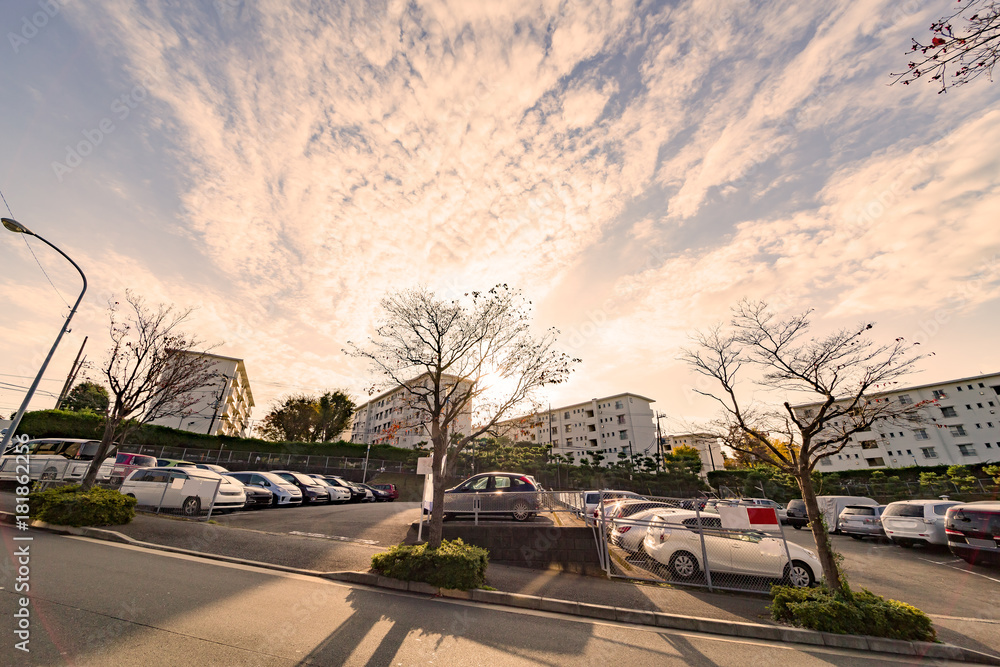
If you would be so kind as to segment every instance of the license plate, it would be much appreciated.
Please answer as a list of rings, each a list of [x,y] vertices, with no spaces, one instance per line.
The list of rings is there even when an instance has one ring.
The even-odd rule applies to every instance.
[[[996,549],[997,546],[994,540],[990,540],[973,538],[967,538],[967,543],[971,546],[982,548]]]

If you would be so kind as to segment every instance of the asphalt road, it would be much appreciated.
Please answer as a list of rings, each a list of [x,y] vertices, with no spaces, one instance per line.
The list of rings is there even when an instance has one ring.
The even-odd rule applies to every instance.
[[[16,573],[12,555],[12,528],[2,527],[4,550],[0,563],[0,663],[7,665],[294,665],[588,665],[593,664],[668,665],[840,665],[913,664],[913,659],[873,659],[871,654],[670,631],[566,617],[348,586],[323,580],[33,531],[30,546],[30,654],[15,649],[13,631],[19,595],[12,590]]]

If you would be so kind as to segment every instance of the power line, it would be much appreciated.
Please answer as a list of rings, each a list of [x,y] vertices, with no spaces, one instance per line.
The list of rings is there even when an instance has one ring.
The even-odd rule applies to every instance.
[[[70,306],[66,300],[56,287],[41,264],[27,240],[27,234],[21,234],[22,239],[35,261],[41,271],[58,296],[69,309]],[[0,191],[0,196],[9,213],[12,219],[14,216],[10,207],[6,199],[1,190]]]

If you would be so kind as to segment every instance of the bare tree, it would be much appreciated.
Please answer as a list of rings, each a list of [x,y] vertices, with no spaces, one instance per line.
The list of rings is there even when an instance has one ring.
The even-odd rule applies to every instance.
[[[110,394],[111,402],[108,408],[101,444],[82,484],[84,490],[92,488],[99,469],[113,442],[123,442],[141,425],[162,417],[179,416],[201,399],[201,390],[216,380],[213,361],[206,353],[193,351],[202,343],[181,332],[180,328],[190,316],[191,309],[176,311],[174,307],[161,304],[155,309],[148,307],[142,297],[126,290],[125,307],[117,301],[109,303],[110,335],[112,343],[100,370]]]
[[[766,303],[743,300],[735,307],[728,328],[720,325],[691,337],[698,348],[684,351],[682,358],[699,373],[715,379],[721,386],[720,394],[697,392],[715,399],[723,406],[718,432],[733,450],[773,465],[796,478],[804,501],[827,585],[833,590],[841,589],[841,580],[813,487],[811,474],[821,460],[841,452],[855,436],[870,430],[879,422],[912,427],[925,422],[923,412],[926,402],[908,403],[893,399],[885,393],[900,376],[912,371],[919,356],[913,355],[911,346],[899,337],[892,344],[876,345],[867,335],[873,324],[866,322],[853,329],[843,329],[820,339],[808,337],[810,312],[782,319],[770,312]],[[779,407],[762,405],[747,395],[743,372],[753,373],[750,382],[758,387],[809,397],[796,407],[786,400]]]
[[[894,83],[900,82],[905,85],[922,78],[939,84],[941,94],[951,87],[963,85],[984,74],[992,81],[992,72],[1000,55],[1000,4],[995,0],[957,0],[957,6],[952,13],[939,19],[930,25],[931,39],[927,44],[912,38],[911,54],[917,55],[916,59],[909,62],[906,71],[891,74]],[[955,23],[961,23],[957,33],[954,28]]]
[[[405,400],[398,408],[397,427],[413,432],[428,432],[433,450],[434,497],[428,540],[431,549],[441,545],[443,522],[445,460],[451,472],[457,463],[459,452],[481,435],[495,430],[498,423],[516,410],[531,404],[534,393],[543,386],[565,382],[577,360],[553,349],[557,332],[552,329],[538,339],[530,333],[530,302],[525,302],[520,293],[501,284],[484,293],[471,291],[465,302],[439,299],[424,287],[394,293],[381,301],[384,319],[364,349],[349,342],[348,354],[368,359],[385,386],[398,387]],[[455,426],[463,415],[471,416],[469,433],[455,433]]]

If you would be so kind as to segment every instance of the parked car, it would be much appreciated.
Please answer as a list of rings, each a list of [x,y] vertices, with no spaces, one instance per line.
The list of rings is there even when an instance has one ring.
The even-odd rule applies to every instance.
[[[606,505],[606,511],[614,501],[628,498],[635,499],[646,499],[642,496],[631,491],[612,490],[610,491],[588,491],[584,493],[584,505],[581,516],[588,525],[593,525],[597,522],[599,515],[599,508],[604,502]]]
[[[341,486],[335,485],[328,481],[320,475],[316,474],[307,475],[314,480],[317,484],[324,487],[329,495],[329,502],[336,504],[346,503],[350,501],[351,495],[349,490]]]
[[[224,475],[229,473],[229,470],[224,467],[215,464],[199,463],[195,463],[194,466],[200,469],[210,470],[219,474]]]
[[[889,503],[881,516],[882,524],[886,535],[896,544],[903,547],[910,547],[917,543],[939,545],[949,544],[945,529],[945,518],[948,508],[960,504],[955,501],[929,500],[906,500]]]
[[[271,506],[274,494],[269,490],[258,486],[251,486],[245,485],[241,480],[228,474],[222,475],[225,480],[242,488],[246,497],[246,502],[243,509],[266,507]]]
[[[809,521],[807,515],[805,503],[803,499],[793,499],[788,502],[786,508],[786,517],[783,523],[789,525],[798,530],[808,525]]]
[[[873,499],[859,496],[828,495],[830,496],[817,496],[816,500],[821,514],[826,524],[828,532],[833,533],[840,533],[839,517],[844,508],[849,505],[863,505],[876,506],[880,504]]]
[[[848,535],[857,540],[861,540],[865,537],[886,537],[881,522],[881,515],[887,505],[848,505],[841,512],[838,519],[841,533]]]
[[[109,479],[111,484],[120,484],[129,474],[138,469],[156,467],[156,458],[152,456],[131,453],[119,452],[116,456],[106,459],[99,470],[98,479]]]
[[[269,491],[272,495],[272,506],[276,507],[280,506],[301,505],[303,501],[302,491],[297,486],[270,472],[259,472],[242,471],[228,473],[228,476],[235,478],[248,487],[257,487]]]
[[[135,497],[138,505],[180,510],[186,515],[195,516],[211,507],[218,510],[239,509],[245,505],[246,497],[242,489],[213,472],[194,468],[172,467],[156,467],[136,470],[123,481],[120,492],[125,495]],[[212,502],[214,494],[214,507]]]
[[[399,494],[394,484],[373,484],[369,486],[373,487],[371,488],[382,490],[388,494],[388,501],[391,502],[399,498]]]
[[[781,539],[759,531],[723,529],[710,523],[713,519],[722,522],[717,517],[705,516],[697,517],[694,512],[682,510],[667,510],[650,520],[643,543],[644,550],[652,559],[666,566],[671,574],[678,579],[689,580],[697,576],[704,568],[701,537],[698,527],[700,518],[704,540],[704,550],[711,572],[748,575],[781,580],[797,587],[813,586],[822,568],[815,553],[791,542],[784,543]]]
[[[183,460],[163,458],[157,458],[157,467],[184,467],[197,468],[199,464]]]
[[[947,510],[945,520],[945,530],[951,552],[971,564],[987,564],[1000,565],[1000,501],[980,501],[952,506]]]
[[[382,490],[367,484],[361,484],[360,486],[373,494],[374,501],[379,502],[383,502],[387,501],[391,499],[388,493]]]
[[[358,502],[362,502],[366,499],[367,495],[364,490],[352,483],[338,476],[328,475],[322,475],[321,477],[326,480],[329,484],[347,489],[350,494],[349,502],[353,503]]]
[[[742,506],[755,507],[769,507],[775,510],[779,523],[784,523],[787,518],[787,513],[785,506],[773,500],[765,498],[739,498],[734,504]]]
[[[475,475],[452,488],[444,491],[444,517],[448,519],[463,514],[474,514],[477,501],[480,514],[508,514],[517,521],[525,521],[535,517],[540,508],[536,494],[537,488],[527,477],[519,473],[491,472]]]
[[[98,451],[101,441],[95,440],[64,438],[33,439],[16,447],[21,452],[23,469],[23,456],[25,452],[30,456],[28,464],[28,474],[31,480],[64,479],[78,481],[83,479]],[[14,481],[19,474],[17,453],[11,453],[0,458],[0,481]],[[116,448],[112,448],[107,454],[114,455]],[[99,473],[98,479],[108,479]]]
[[[671,513],[671,509],[676,509],[680,512],[685,511],[660,502],[628,500],[618,510],[613,516],[609,536],[610,542],[630,553],[637,553],[643,551],[643,543],[650,520],[655,516],[663,516]],[[720,518],[710,517],[721,527]]]
[[[303,499],[303,504],[316,504],[325,502],[329,502],[330,495],[325,486],[321,485],[314,479],[303,473],[292,471],[282,471],[270,471],[279,477],[295,485],[301,490]]]

